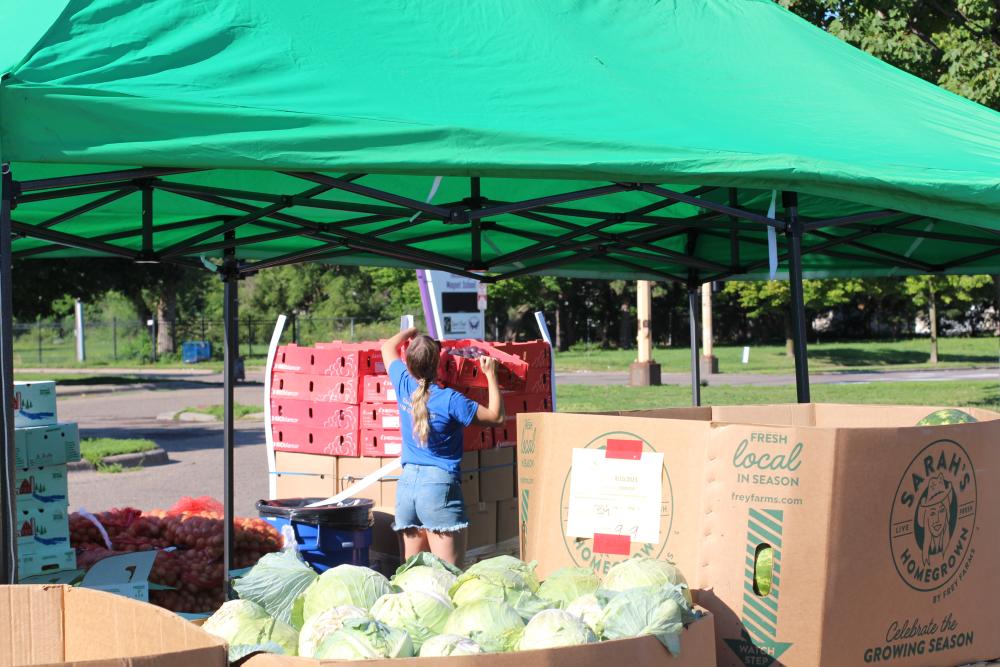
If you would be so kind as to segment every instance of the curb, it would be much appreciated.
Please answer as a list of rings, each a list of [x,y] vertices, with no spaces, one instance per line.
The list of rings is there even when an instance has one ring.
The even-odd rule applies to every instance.
[[[119,464],[125,467],[149,466],[164,465],[170,462],[167,452],[160,448],[144,452],[111,456],[105,457],[101,462],[107,465]],[[66,468],[70,471],[92,471],[96,469],[89,461],[81,460],[76,462],[68,463]]]

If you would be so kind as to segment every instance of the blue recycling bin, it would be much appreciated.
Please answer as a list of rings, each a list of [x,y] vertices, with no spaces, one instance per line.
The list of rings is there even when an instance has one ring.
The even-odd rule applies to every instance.
[[[188,341],[182,343],[182,359],[183,363],[196,363],[211,360],[211,343],[208,341]]]
[[[262,500],[257,503],[258,515],[281,532],[285,526],[290,526],[301,557],[319,573],[341,564],[369,566],[369,550],[372,540],[372,513],[374,501],[367,499],[351,499],[335,505],[307,509],[305,505],[321,500],[320,498],[296,498],[277,500]]]

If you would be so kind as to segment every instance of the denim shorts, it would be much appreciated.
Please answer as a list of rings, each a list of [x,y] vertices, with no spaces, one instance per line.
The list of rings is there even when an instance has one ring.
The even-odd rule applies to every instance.
[[[437,532],[452,532],[468,528],[468,523],[459,476],[436,466],[427,466],[412,464],[406,464],[398,482],[396,496],[396,513],[394,529],[398,531],[413,528],[420,528]]]

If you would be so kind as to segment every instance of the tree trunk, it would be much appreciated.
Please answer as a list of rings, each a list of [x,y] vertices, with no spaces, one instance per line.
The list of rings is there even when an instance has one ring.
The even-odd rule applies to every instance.
[[[555,349],[558,351],[565,351],[563,344],[562,322],[561,311],[562,311],[561,298],[555,309]]]
[[[156,314],[157,324],[157,355],[172,354],[176,351],[176,337],[175,332],[177,305],[177,297],[175,285],[169,280],[164,282],[162,291],[157,302]]]
[[[936,292],[932,281],[929,287],[929,295],[928,310],[930,322],[930,333],[931,343],[930,364],[938,364],[938,330],[936,298]]]
[[[786,339],[785,346],[786,356],[790,357],[794,357],[794,341],[792,320],[790,313],[784,313],[784,326]]]

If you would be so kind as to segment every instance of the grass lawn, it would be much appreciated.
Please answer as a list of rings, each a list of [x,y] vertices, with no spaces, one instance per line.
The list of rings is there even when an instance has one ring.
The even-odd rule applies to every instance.
[[[202,406],[185,408],[180,412],[189,412],[212,415],[220,422],[223,418],[223,405],[213,405],[211,406]],[[251,414],[258,414],[263,412],[263,407],[252,406],[236,403],[234,406],[234,413],[235,419],[242,419]]]
[[[1000,361],[1000,342],[996,337],[957,338],[939,338],[939,364],[933,366],[928,363],[930,346],[928,338],[893,341],[813,343],[808,346],[810,372],[829,372],[864,369],[913,370],[923,368],[954,368],[974,366],[997,366]],[[784,345],[751,345],[749,363],[741,363],[743,346],[715,346],[721,373],[794,373],[794,359],[786,355]],[[626,371],[635,358],[635,350],[592,350],[576,349],[556,354],[556,367],[558,371]],[[653,358],[662,365],[662,372],[688,372],[690,365],[690,351],[686,346],[655,349]]]
[[[120,375],[88,374],[84,371],[79,373],[29,373],[15,372],[14,381],[27,381],[31,382],[44,381],[54,381],[61,385],[71,386],[88,385],[127,385],[141,383],[153,383],[166,381],[164,379],[153,377],[140,377],[126,374]]]
[[[938,382],[885,382],[846,384],[814,384],[811,388],[811,397],[814,402],[883,404],[946,405],[977,407],[1000,410],[1000,383],[993,381],[942,381]],[[683,406],[692,404],[689,386],[673,385],[651,387],[558,385],[557,390],[557,407],[560,412],[583,412],[646,409]],[[702,388],[702,404],[744,404],[789,403],[796,401],[795,387],[791,385],[772,387],[722,385]]]
[[[102,462],[105,457],[150,451],[158,447],[153,441],[146,439],[129,439],[96,438],[81,440],[81,457],[94,465],[98,472],[116,473],[134,469],[135,468],[125,468],[120,464],[113,464],[107,465]]]

